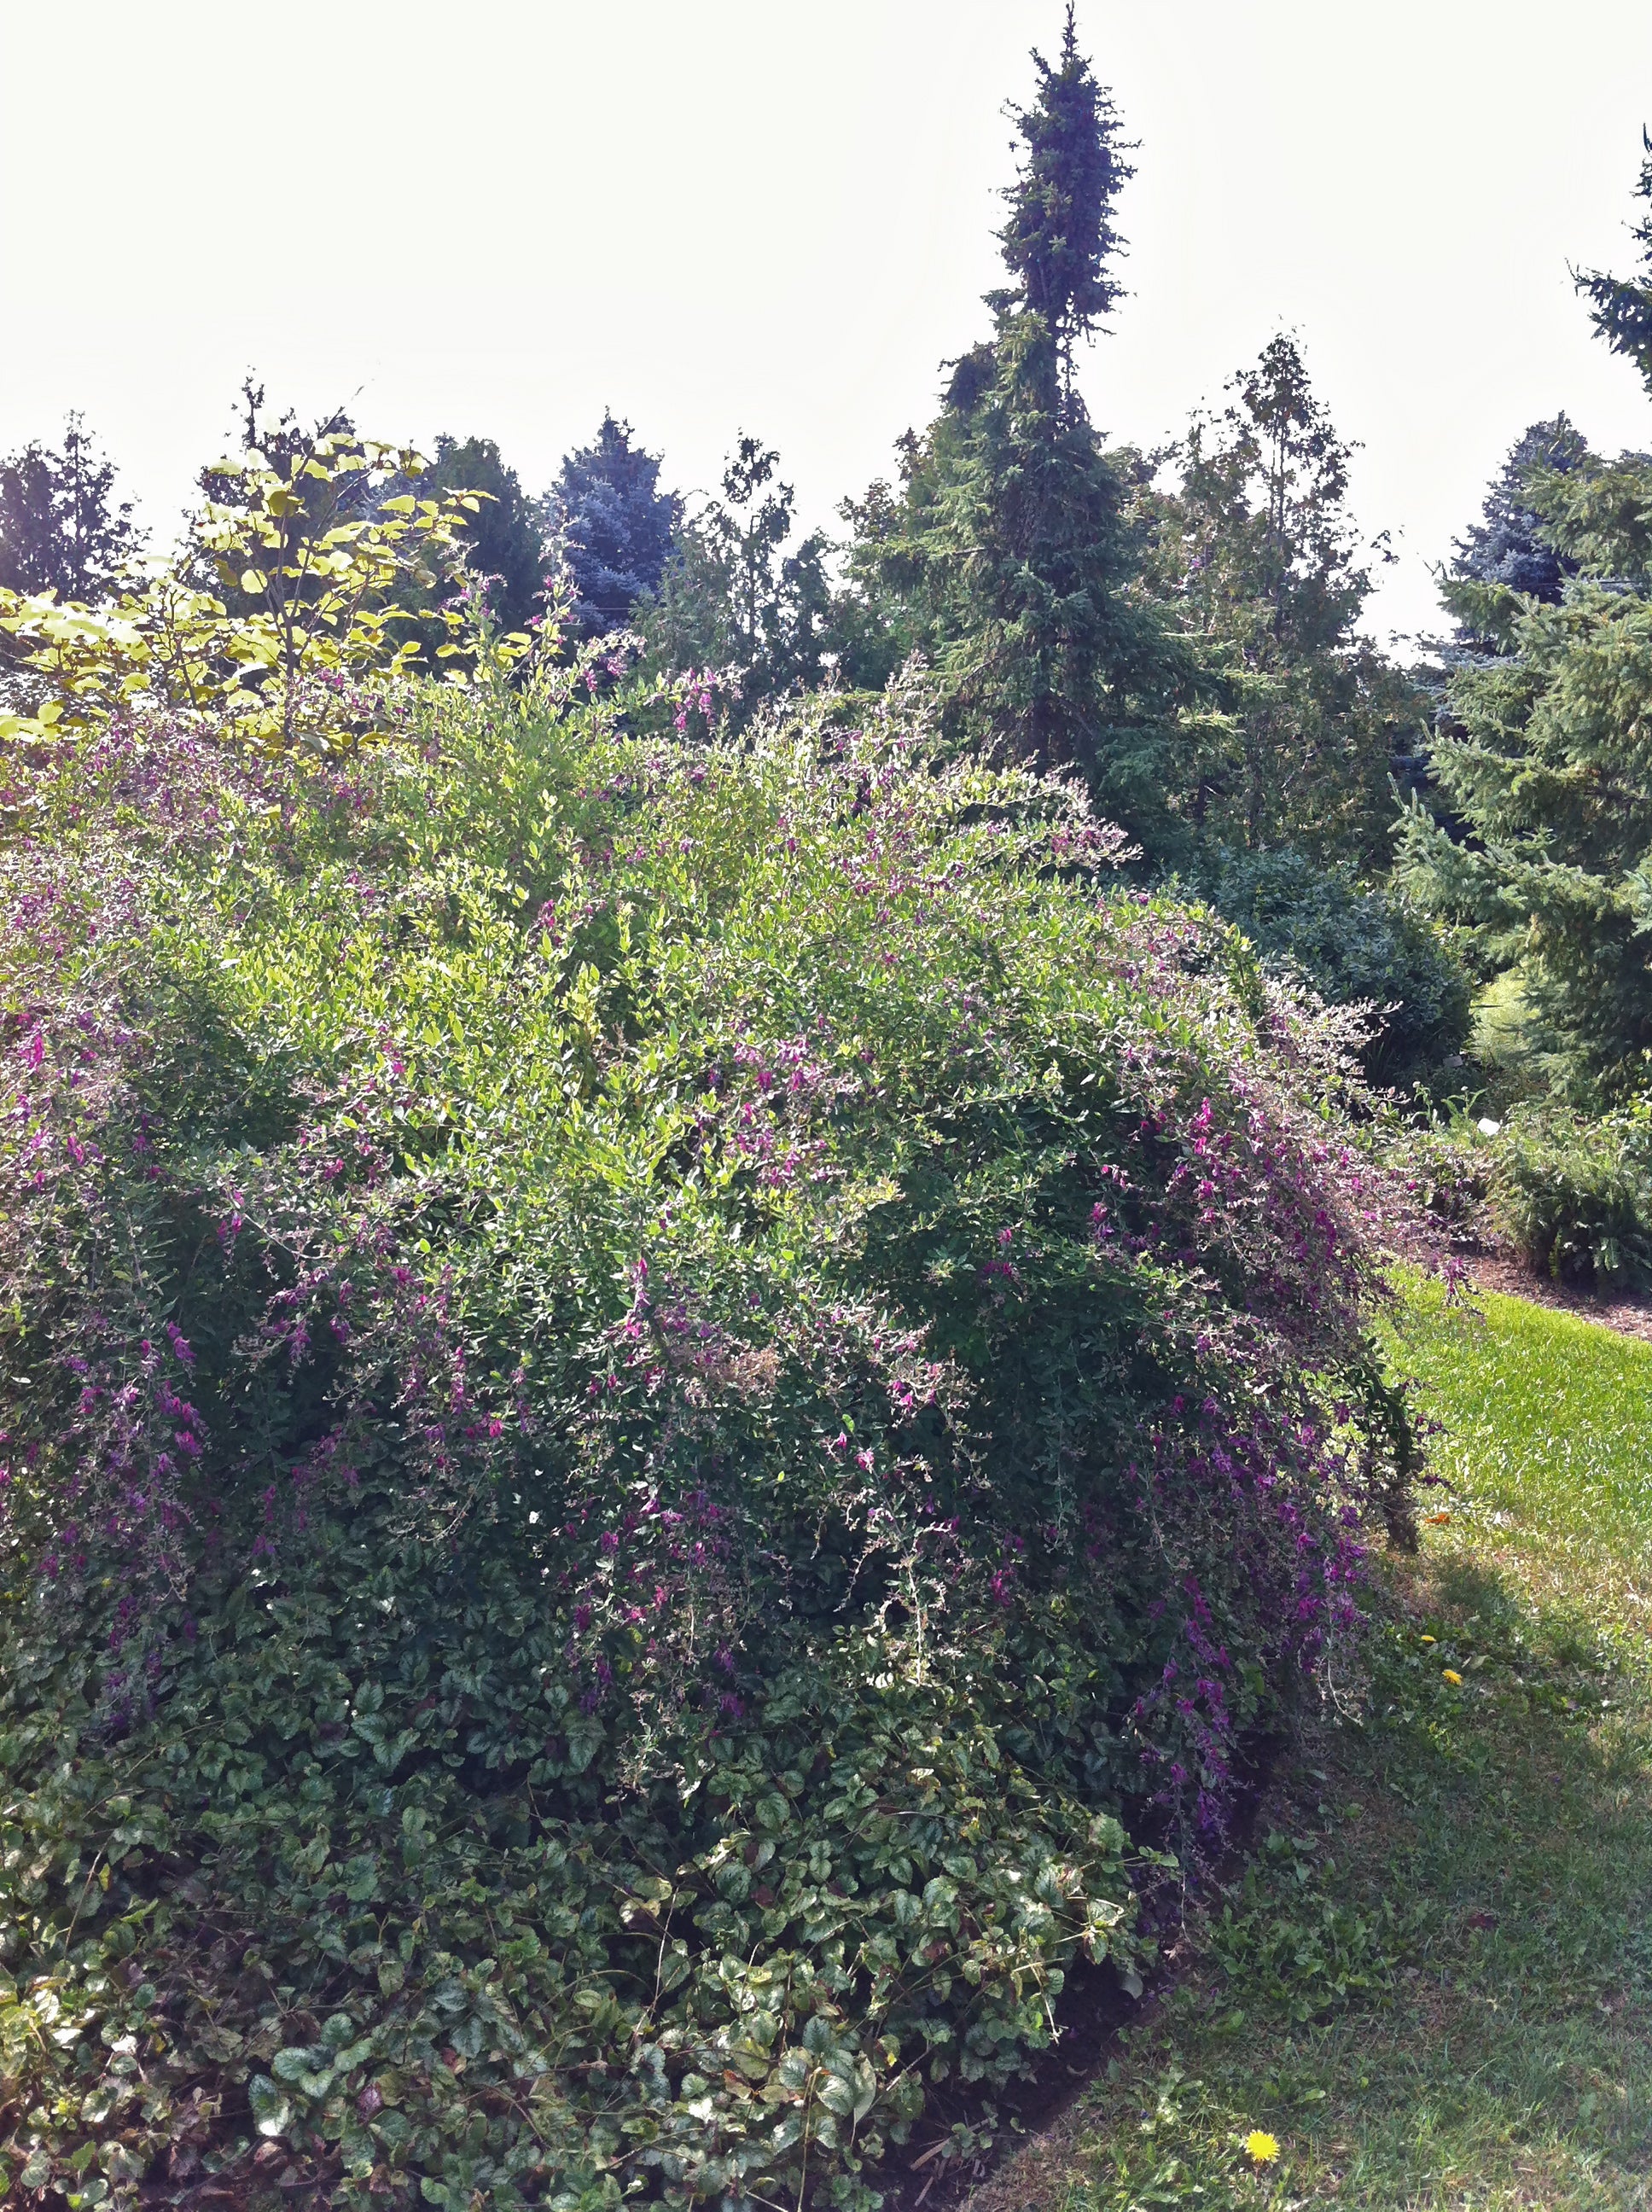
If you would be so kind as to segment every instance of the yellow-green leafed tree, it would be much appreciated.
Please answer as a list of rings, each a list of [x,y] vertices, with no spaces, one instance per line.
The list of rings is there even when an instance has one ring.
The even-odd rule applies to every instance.
[[[159,573],[131,572],[102,606],[0,590],[0,628],[15,641],[30,691],[26,711],[0,715],[0,738],[39,740],[91,727],[123,709],[158,708],[205,715],[240,741],[277,750],[307,743],[329,746],[377,726],[386,691],[422,652],[399,596],[463,567],[464,531],[483,495],[459,489],[426,499],[416,489],[425,464],[416,452],[325,433],[276,463],[256,451],[209,471],[226,496],[208,500],[191,523],[188,551]],[[526,637],[502,641],[506,658],[529,647]]]

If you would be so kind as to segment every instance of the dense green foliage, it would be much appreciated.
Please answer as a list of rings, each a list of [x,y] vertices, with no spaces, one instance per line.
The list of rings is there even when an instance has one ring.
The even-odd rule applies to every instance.
[[[547,565],[544,523],[537,503],[525,493],[515,470],[505,463],[494,440],[474,436],[463,439],[440,435],[428,468],[421,472],[419,489],[425,495],[465,493],[480,495],[478,505],[469,514],[463,539],[465,568],[486,591],[492,618],[502,632],[525,631],[542,615]],[[445,641],[439,624],[430,624],[425,633],[425,651],[434,656]],[[440,580],[428,588],[428,597],[440,593]]]
[[[682,522],[654,592],[641,606],[637,626],[652,666],[660,674],[716,673],[723,678],[726,700],[742,720],[761,702],[817,686],[823,675],[830,591],[826,573],[826,540],[813,532],[788,552],[795,516],[795,490],[778,477],[779,453],[743,434],[724,471],[721,499],[707,499]]]
[[[127,518],[83,442],[0,471],[0,549],[33,548],[0,602],[16,710],[0,721],[0,2190],[106,2203],[789,2206],[872,2212],[881,2162],[960,2111],[954,2146],[1056,2034],[1066,1979],[1082,1956],[1137,1995],[1153,1944],[1142,1878],[1215,1875],[1248,1745],[1295,1722],[1307,1694],[1358,1706],[1371,1542],[1415,1551],[1418,1442],[1381,1328],[1394,1107],[1368,1092],[1459,1065],[1470,1008],[1452,937],[1377,878],[1418,694],[1359,632],[1371,581],[1346,509],[1349,453],[1283,336],[1168,456],[1106,451],[1076,390],[1076,354],[1121,297],[1115,210],[1131,152],[1068,15],[1018,131],[991,338],[955,361],[939,416],[858,505],[842,574],[760,440],[741,436],[717,497],[686,511],[612,416],[538,501],[489,439],[442,440],[434,465],[327,421],[246,419],[171,567],[131,573]],[[1576,1090],[1634,1094],[1652,1048],[1649,467],[1592,458],[1563,418],[1528,433],[1459,552],[1447,714],[1403,830],[1403,882],[1513,991]],[[1485,1181],[1522,1251],[1562,1277],[1652,1279],[1652,1143],[1643,1103],[1592,1127],[1557,1110],[1419,1136],[1397,1182],[1455,1226]],[[1276,1849],[1304,1900],[1287,1913],[1259,1872],[1212,1939],[1222,1969],[1291,2024],[1392,1992],[1428,1917],[1321,1898],[1313,1851]],[[1610,343],[1642,357],[1646,285],[1587,278]],[[1425,1662],[1394,1632],[1376,1646],[1379,1694],[1409,1698]]]
[[[1619,501],[1631,514],[1645,495],[1646,465],[1629,461],[1580,473],[1541,492],[1556,544],[1575,547],[1585,571],[1558,605],[1494,596],[1501,587],[1454,586],[1453,602],[1473,600],[1465,617],[1481,634],[1500,626],[1508,651],[1465,663],[1449,687],[1452,724],[1435,738],[1432,769],[1446,807],[1473,834],[1461,842],[1418,803],[1406,820],[1401,872],[1415,894],[1479,931],[1484,961],[1518,967],[1523,995],[1550,1049],[1566,1057],[1582,1079],[1617,1089],[1641,1079],[1652,1037],[1652,969],[1648,969],[1646,862],[1652,853],[1652,817],[1641,795],[1646,699],[1652,696],[1652,622],[1632,520],[1621,534],[1583,525],[1585,511]],[[1590,559],[1584,541],[1612,538],[1612,549]]]
[[[1058,344],[1040,315],[1002,309],[995,343],[959,363],[944,410],[913,458],[900,511],[856,556],[906,611],[913,641],[932,661],[943,687],[950,726],[975,744],[1035,764],[1079,769],[1108,817],[1118,820],[1154,859],[1178,851],[1183,841],[1173,807],[1185,732],[1178,708],[1197,696],[1197,665],[1143,583],[1144,538],[1132,514],[1132,480],[1124,465],[1104,453],[1078,398],[1064,386]]]
[[[1203,746],[1189,750],[1177,778],[1178,799],[1200,840],[1256,852],[1295,844],[1325,860],[1387,866],[1391,761],[1403,732],[1420,720],[1420,695],[1357,629],[1372,585],[1346,505],[1350,452],[1313,392],[1297,342],[1281,334],[1230,385],[1235,398],[1220,417],[1199,416],[1175,455],[1177,483],[1146,500],[1154,532],[1148,574],[1156,592],[1176,605],[1204,652],[1209,678],[1226,713],[1205,719]]]
[[[197,511],[173,562],[152,573],[127,572],[112,604],[94,607],[0,588],[0,633],[24,672],[26,713],[0,715],[0,742],[28,743],[104,732],[112,719],[145,709],[204,717],[217,734],[276,752],[300,747],[322,754],[383,724],[396,678],[421,654],[411,606],[460,556],[459,533],[483,504],[479,495],[460,491],[423,498],[405,487],[423,471],[420,456],[327,429],[271,441],[272,452],[224,459],[203,473],[217,493]],[[495,637],[495,661],[528,651],[529,637]],[[441,610],[440,635],[462,625],[460,608]],[[451,635],[437,653],[457,656],[465,649]]]
[[[1346,867],[1317,866],[1299,851],[1222,854],[1206,878],[1212,903],[1244,933],[1266,963],[1296,971],[1332,1006],[1364,1005],[1370,1009],[1372,1034],[1361,1055],[1372,1080],[1396,1087],[1435,1077],[1467,1040],[1470,1010],[1468,981],[1437,930],[1391,893],[1361,887]]]
[[[1516,1115],[1503,1131],[1490,1182],[1497,1217],[1530,1264],[1558,1279],[1604,1290],[1652,1286],[1652,1102],[1641,1099],[1596,1119],[1586,1119],[1559,1107]]]

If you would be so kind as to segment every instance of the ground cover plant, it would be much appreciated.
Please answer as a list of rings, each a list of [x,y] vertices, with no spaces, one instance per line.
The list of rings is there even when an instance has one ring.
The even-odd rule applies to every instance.
[[[1652,1350],[1554,1310],[1489,1296],[1482,1321],[1422,1285],[1409,1297],[1401,1355],[1422,1376],[1442,1486],[1426,1519],[1421,1560],[1391,1564],[1363,1704],[1319,1732],[1266,1803],[1255,1852],[1195,1914],[1175,1990],[1058,2130],[970,2199],[971,2212],[1137,2212],[1137,2207],[1348,2205],[1388,2212],[1543,2206],[1547,2212],[1644,2204],[1652,2136],[1652,1962],[1643,1905],[1652,1873],[1652,1683],[1646,1612],[1652,1531],[1642,1442],[1652,1406]]]
[[[814,708],[738,744],[698,740],[705,696],[683,694],[667,741],[627,736],[619,661],[530,662],[494,678],[396,694],[379,742],[258,757],[164,714],[9,756],[4,793],[3,1665],[0,1691],[4,2185],[40,2201],[553,2203],[854,2200],[938,2081],[988,2094],[1049,2039],[1065,1969],[1080,1948],[1137,1979],[1136,1878],[1151,1855],[1217,1847],[1239,1737],[1345,1667],[1360,1553],[1374,1528],[1406,1535],[1409,1437],[1370,1334],[1374,1185],[1343,1133],[1336,1064],[1229,930],[1121,881],[1117,840],[1066,787],[937,754],[911,698],[852,731]]]

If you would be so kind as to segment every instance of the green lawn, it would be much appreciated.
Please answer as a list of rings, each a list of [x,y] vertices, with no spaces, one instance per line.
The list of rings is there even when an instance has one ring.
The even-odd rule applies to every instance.
[[[1358,2206],[1388,2212],[1439,2207],[1641,2207],[1652,2204],[1652,1350],[1551,1310],[1490,1297],[1483,1320],[1450,1311],[1431,1285],[1411,1290],[1394,1354],[1421,1382],[1442,1487],[1429,1499],[1422,1560],[1388,1571],[1368,1682],[1309,1727],[1306,1764],[1269,1801],[1250,1870],[1194,1917],[1171,1994],[1129,2033],[1106,2075],[1047,2136],[975,2194],[970,2212],[1132,2212],[1135,2207]],[[1243,2147],[1253,2130],[1276,2139],[1278,2159],[1259,2164]]]

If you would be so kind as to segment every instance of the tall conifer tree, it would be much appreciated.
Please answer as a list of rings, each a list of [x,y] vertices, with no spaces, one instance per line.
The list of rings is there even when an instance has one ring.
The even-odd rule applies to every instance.
[[[681,501],[659,486],[660,459],[635,441],[630,424],[606,413],[592,443],[565,457],[550,503],[550,520],[568,565],[576,596],[573,616],[577,629],[586,635],[605,635],[626,627],[638,601],[658,592],[682,517]]]
[[[942,678],[949,717],[962,735],[1026,761],[1082,769],[1104,808],[1154,851],[1169,849],[1176,834],[1166,802],[1176,700],[1191,690],[1195,663],[1140,587],[1140,538],[1131,518],[1133,474],[1105,454],[1073,380],[1077,347],[1098,327],[1121,295],[1114,202],[1131,170],[1113,104],[1080,52],[1069,7],[1059,64],[1034,55],[1038,88],[1031,107],[1013,111],[1021,155],[999,240],[1013,285],[988,295],[995,335],[955,363],[943,411],[908,462],[904,514],[857,548],[856,562],[905,603],[914,638],[930,654]]]
[[[1458,835],[1414,801],[1403,825],[1400,868],[1413,889],[1441,911],[1478,927],[1486,957],[1515,969],[1524,1000],[1566,1081],[1612,1092],[1646,1086],[1652,1075],[1652,459],[1630,453],[1610,463],[1571,453],[1521,478],[1539,538],[1556,554],[1564,576],[1558,599],[1518,590],[1495,575],[1460,574],[1447,586],[1446,603],[1466,633],[1487,648],[1462,660],[1448,687],[1449,718],[1435,743],[1433,769]],[[1652,148],[1637,188],[1649,212],[1635,228],[1642,266],[1628,279],[1589,273],[1579,278],[1600,336],[1634,362],[1652,393]]]
[[[998,235],[1005,264],[1017,281],[1016,289],[988,295],[988,303],[999,313],[1023,307],[1042,317],[1069,385],[1075,345],[1104,321],[1124,293],[1113,265],[1125,248],[1112,221],[1118,192],[1135,171],[1127,159],[1113,103],[1078,47],[1074,8],[1069,0],[1059,68],[1033,53],[1039,91],[1033,108],[1011,110],[1024,149],[1015,182],[1005,192],[1010,218]]]
[[[1281,332],[1228,385],[1232,401],[1220,415],[1199,414],[1177,451],[1180,484],[1147,501],[1157,523],[1150,573],[1206,651],[1225,710],[1200,759],[1188,809],[1203,838],[1212,845],[1257,852],[1294,842],[1316,855],[1364,865],[1387,859],[1391,761],[1401,735],[1420,722],[1422,698],[1358,629],[1372,583],[1346,501],[1351,451],[1314,392],[1297,340]]]
[[[1576,574],[1576,563],[1565,561],[1543,535],[1543,526],[1531,504],[1527,482],[1538,470],[1570,473],[1587,459],[1587,440],[1563,411],[1552,420],[1533,423],[1512,446],[1484,499],[1481,516],[1455,544],[1452,574],[1461,581],[1505,585],[1517,592],[1548,604],[1558,604],[1568,576]],[[1471,646],[1479,641],[1461,632],[1462,642]]]

